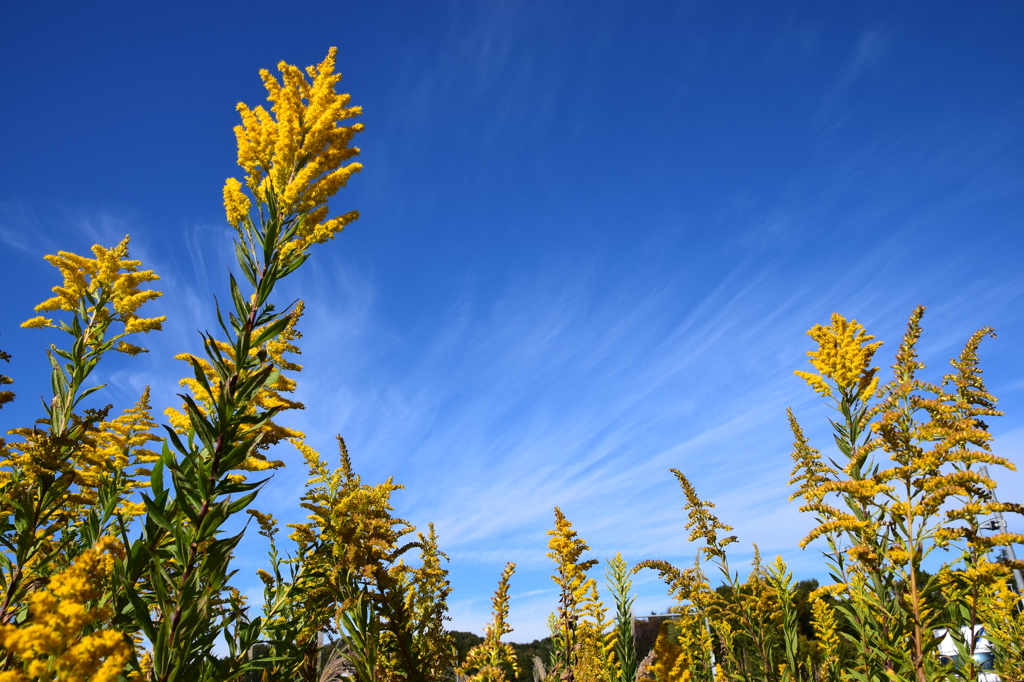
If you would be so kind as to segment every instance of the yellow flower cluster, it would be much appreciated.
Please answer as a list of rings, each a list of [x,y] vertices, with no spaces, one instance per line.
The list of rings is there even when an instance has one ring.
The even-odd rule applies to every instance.
[[[595,579],[587,577],[587,571],[597,564],[597,560],[581,560],[581,554],[590,548],[583,539],[579,538],[560,508],[555,507],[555,529],[546,532],[550,536],[548,557],[555,561],[559,569],[551,578],[560,587],[561,597],[557,617],[552,613],[552,623],[562,641],[555,650],[563,665],[567,665],[563,675],[570,671],[577,682],[597,682],[609,679],[615,667],[613,650],[615,641],[607,632],[610,625],[606,619],[607,610],[600,600]]]
[[[361,107],[349,106],[350,95],[335,92],[342,75],[334,73],[337,50],[332,47],[322,64],[306,68],[310,83],[298,67],[282,62],[277,66],[282,76],[280,83],[267,69],[260,72],[272,106],[272,113],[260,106],[251,109],[242,102],[237,107],[243,121],[235,130],[238,146],[238,163],[246,172],[245,184],[257,201],[274,201],[280,217],[306,214],[296,238],[286,249],[301,252],[312,244],[326,241],[359,216],[353,212],[327,220],[328,200],[344,185],[352,174],[361,170],[361,164],[349,161],[361,151],[349,145],[354,135],[364,128],[360,123],[341,127],[338,122],[360,115]],[[250,213],[251,203],[237,179],[231,178],[225,183],[224,198],[228,222],[236,226]]]
[[[838,313],[833,313],[830,326],[816,325],[806,333],[818,344],[818,350],[807,352],[811,363],[820,374],[796,370],[795,374],[804,379],[816,391],[826,397],[832,395],[832,389],[827,380],[831,380],[843,392],[856,389],[853,397],[867,396],[872,394],[878,385],[874,375],[878,368],[870,368],[873,355],[881,345],[881,341],[870,343],[873,339],[856,320],[848,321]]]
[[[789,498],[789,502],[799,497],[810,503],[820,503],[826,494],[820,489],[822,485],[834,479],[837,473],[836,469],[823,461],[820,452],[811,446],[800,425],[791,409],[786,408],[791,430],[794,436],[794,450],[791,456],[795,463],[791,473],[790,485],[798,485],[797,490]]]
[[[289,371],[301,371],[302,366],[287,359],[286,353],[296,354],[301,351],[292,342],[302,337],[296,326],[304,311],[304,304],[300,300],[289,316],[289,322],[280,334],[266,343],[264,348],[252,348],[249,355],[255,357],[264,350],[268,361],[276,370]],[[297,385],[294,380],[280,373],[275,382],[261,388],[248,408],[248,413],[275,408],[281,411],[305,408],[301,402],[290,400],[281,394],[294,392]],[[214,393],[211,397],[194,377],[188,376],[178,381],[180,385],[189,389],[200,408],[209,414],[221,392],[221,378],[207,359],[184,353],[176,355],[175,359],[186,361],[195,360],[201,367]],[[259,450],[264,450],[284,440],[305,438],[302,432],[282,426],[271,420],[263,425]],[[241,470],[253,472],[279,468],[285,465],[279,460],[270,460],[258,450],[242,462]],[[185,432],[191,426],[185,407],[181,409],[167,408],[165,413],[172,426],[181,432]],[[233,347],[226,342],[216,341],[217,346],[230,370],[235,369],[231,358]],[[254,335],[258,335],[262,328],[254,330]]]
[[[290,537],[300,545],[310,545],[322,537],[328,539],[333,553],[329,556],[317,555],[316,560],[325,562],[321,569],[330,572],[351,568],[367,578],[382,577],[381,572],[409,547],[400,548],[399,540],[414,529],[407,521],[390,516],[393,509],[390,502],[391,492],[405,488],[390,478],[384,483],[373,486],[362,483],[360,475],[354,472],[343,440],[338,437],[340,466],[332,472],[317,452],[302,441],[295,439],[291,441],[302,453],[310,470],[310,477],[301,506],[310,512],[310,523],[289,524],[293,531]]]
[[[56,295],[34,307],[38,313],[60,310],[76,312],[82,303],[86,303],[87,314],[101,320],[111,315],[125,324],[124,335],[160,329],[166,317],[142,318],[135,314],[141,305],[162,295],[159,291],[138,289],[140,285],[160,279],[152,270],[137,270],[142,261],[128,259],[129,236],[127,236],[115,247],[110,250],[96,244],[91,248],[95,258],[89,258],[62,251],[55,255],[46,255],[45,259],[60,270],[64,278],[63,284],[52,288]],[[22,328],[53,327],[58,326],[45,316],[37,316],[23,323]],[[142,350],[123,342],[117,349],[134,355]],[[87,293],[99,306],[87,303]],[[106,307],[109,301],[112,311]]]
[[[822,666],[831,673],[828,679],[838,679],[837,673],[840,663],[840,639],[834,610],[822,597],[813,600],[812,607],[812,625],[819,648],[823,656]]]
[[[546,533],[552,537],[547,544],[550,550],[547,554],[559,567],[560,572],[552,577],[556,584],[571,591],[576,598],[576,603],[580,603],[589,589],[590,580],[586,579],[586,572],[592,567],[597,564],[597,560],[579,561],[583,552],[590,549],[583,539],[578,537],[570,522],[560,509],[555,507],[555,529]]]
[[[151,433],[156,426],[150,415],[149,391],[148,386],[137,403],[112,420],[103,422],[85,432],[69,454],[62,450],[63,441],[52,434],[35,428],[16,428],[8,432],[24,439],[0,450],[0,465],[21,471],[23,489],[31,489],[55,475],[70,476],[76,485],[65,493],[59,509],[50,518],[46,533],[55,533],[66,526],[81,523],[97,500],[102,487],[116,481],[118,498],[117,511],[124,517],[134,517],[144,513],[144,505],[129,499],[133,492],[149,484],[136,479],[149,473],[144,467],[128,472],[127,467],[135,467],[156,461],[158,455],[144,446],[159,439]],[[0,473],[0,483],[10,479],[10,474]],[[0,511],[6,508],[0,500]]]
[[[498,587],[492,600],[493,612],[493,619],[485,628],[485,638],[483,642],[470,649],[462,666],[456,669],[456,673],[467,682],[513,682],[521,671],[513,648],[509,643],[500,641],[502,636],[514,630],[507,624],[509,595],[508,594],[509,580],[515,569],[515,564],[509,561],[501,575]]]
[[[21,663],[21,669],[0,673],[0,682],[27,682],[31,680],[89,680],[93,682],[113,682],[121,677],[131,657],[132,642],[125,634],[109,629],[100,629],[87,634],[89,630],[113,615],[110,605],[88,606],[105,592],[104,585],[110,578],[115,557],[122,556],[123,551],[115,539],[107,537],[81,555],[71,567],[50,579],[47,588],[34,592],[30,598],[30,620],[24,626],[0,625],[0,647],[14,655]]]
[[[687,499],[687,503],[684,508],[688,513],[688,521],[686,527],[691,532],[688,540],[692,542],[702,538],[706,544],[699,551],[709,558],[714,557],[725,558],[724,548],[737,540],[735,536],[729,536],[719,539],[719,532],[727,533],[733,530],[731,526],[721,523],[711,511],[715,506],[712,502],[701,500],[697,494],[694,487],[682,472],[674,468],[669,470],[676,476]]]
[[[149,482],[136,479],[148,476],[151,472],[145,465],[156,462],[160,457],[156,452],[146,447],[150,443],[160,442],[160,438],[152,433],[157,426],[151,416],[150,387],[147,386],[134,406],[124,410],[122,415],[102,424],[102,429],[96,439],[96,456],[103,466],[93,470],[101,475],[108,475],[112,471],[123,471],[129,467],[138,467],[127,475],[118,509],[122,516],[129,518],[141,515],[146,507],[140,502],[131,501],[128,497],[132,492],[149,486]]]

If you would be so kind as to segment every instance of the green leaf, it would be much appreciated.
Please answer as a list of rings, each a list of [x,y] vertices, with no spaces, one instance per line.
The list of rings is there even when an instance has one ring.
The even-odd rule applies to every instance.
[[[125,584],[124,591],[130,601],[132,608],[132,619],[140,628],[145,636],[151,641],[156,640],[156,631],[150,615],[148,607],[135,590],[133,586]]]
[[[208,508],[206,514],[202,519],[196,534],[196,542],[202,542],[215,535],[219,528],[226,519],[228,515],[228,511],[227,506],[223,501],[212,505]]]
[[[166,517],[162,505],[158,504],[145,493],[140,493],[147,511],[147,516],[153,520],[158,525],[165,530],[173,533],[174,527]],[[166,490],[163,496],[166,497]]]
[[[191,397],[185,394],[178,394],[185,401],[190,423],[196,434],[204,445],[211,456],[216,449],[217,435],[215,427],[209,423],[198,406]]]
[[[259,491],[254,491],[230,503],[228,507],[228,515],[234,514],[246,508],[257,496]]]
[[[88,396],[106,387],[106,384],[99,384],[99,385],[91,387],[82,392],[78,398],[77,397],[76,404],[82,400]]]
[[[217,485],[217,495],[230,495],[242,492],[246,492],[252,490],[262,487],[270,479],[269,477],[257,482],[231,482],[226,479]]]
[[[226,453],[222,454],[221,460],[222,470],[226,471],[236,469],[252,450],[254,443],[254,439],[250,438],[246,438]]]
[[[244,319],[248,317],[249,313],[249,302],[243,296],[233,275],[229,273],[229,280],[231,296],[235,307],[235,311],[240,319]]]
[[[168,434],[169,438],[180,454],[188,456],[188,455],[192,454],[191,450],[183,444],[177,432],[169,426],[163,425]],[[170,462],[165,462],[169,468],[174,468]]]
[[[164,458],[171,455],[167,442],[163,440],[163,454],[152,466],[150,476],[150,488],[157,494],[164,492],[163,472],[164,470]]]
[[[260,346],[268,340],[277,336],[286,328],[290,320],[290,316],[284,315],[277,320],[267,325],[253,341],[251,346],[256,347]]]

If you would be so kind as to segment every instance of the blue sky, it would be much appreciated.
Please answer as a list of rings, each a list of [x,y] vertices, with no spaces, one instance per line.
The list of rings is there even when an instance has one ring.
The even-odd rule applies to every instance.
[[[129,405],[147,383],[160,407],[174,403],[175,353],[200,349],[198,330],[213,327],[211,293],[224,294],[231,253],[219,192],[234,166],[235,102],[260,103],[265,95],[256,72],[283,60],[305,66],[338,45],[343,87],[364,110],[363,171],[334,203],[363,215],[283,287],[281,300],[306,299],[300,397],[309,407],[290,421],[326,453],[341,432],[366,482],[393,476],[408,488],[395,496],[396,513],[422,527],[433,520],[451,562],[453,627],[480,632],[489,615],[489,598],[505,560],[520,564],[512,586],[513,641],[540,638],[556,597],[544,545],[558,504],[600,558],[694,560],[671,467],[682,469],[741,537],[733,561],[742,570],[756,541],[765,555],[783,554],[801,577],[823,576],[817,553],[795,549],[811,522],[786,503],[790,445],[784,409],[792,405],[819,446],[828,444],[827,411],[793,374],[812,345],[803,331],[839,310],[888,342],[877,357],[886,366],[913,305],[927,305],[922,353],[936,377],[974,329],[991,324],[1000,335],[983,346],[983,366],[1007,416],[994,422],[997,452],[1024,464],[1022,217],[1024,213],[1024,6],[1018,3],[685,3],[566,2],[250,3],[23,3],[8,10],[0,29],[0,50],[7,68],[0,118],[0,250],[6,302],[0,333],[20,398],[0,414],[4,429],[32,421],[46,387],[45,332],[18,329],[57,278],[41,256],[133,236],[133,252],[163,276],[158,310],[170,320],[145,357],[110,360],[103,369],[108,401]],[[257,505],[295,521],[304,472],[296,455],[281,453],[294,464],[273,479]],[[239,586],[256,593],[264,548],[255,534],[240,557]],[[637,577],[640,613],[669,605],[653,574]],[[1004,499],[1024,499],[1024,474],[999,474]]]

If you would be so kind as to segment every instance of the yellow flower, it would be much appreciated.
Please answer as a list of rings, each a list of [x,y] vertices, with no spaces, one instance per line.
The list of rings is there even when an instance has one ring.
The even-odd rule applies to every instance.
[[[791,409],[786,408],[791,430],[794,436],[794,450],[791,456],[795,463],[791,473],[790,485],[798,485],[797,491],[790,496],[789,501],[801,497],[812,503],[821,501],[825,494],[820,487],[833,479],[837,473],[835,469],[824,462],[819,451],[809,445],[809,442]]]
[[[296,237],[282,249],[285,256],[302,252],[311,245],[329,240],[346,225],[358,218],[358,212],[350,212],[327,220],[328,201],[362,165],[351,161],[361,150],[349,145],[354,135],[363,129],[362,124],[338,125],[344,120],[361,114],[361,107],[349,106],[350,96],[334,91],[342,76],[334,72],[337,49],[332,47],[322,64],[306,68],[311,83],[296,66],[282,62],[277,66],[282,76],[281,83],[265,69],[260,74],[272,103],[271,113],[259,106],[251,109],[242,102],[237,107],[243,121],[235,130],[238,146],[238,163],[246,173],[245,186],[259,202],[269,202],[272,198],[282,219],[303,215]],[[252,206],[243,193],[241,181],[230,177],[223,188],[228,222],[237,226]]]
[[[52,320],[49,319],[43,316],[38,316],[27,320],[20,325],[23,328],[42,328],[54,326]]]
[[[255,518],[260,528],[259,534],[272,539],[278,530],[277,522],[273,515],[263,513],[253,508],[246,509],[246,512]]]
[[[95,682],[112,682],[121,676],[131,656],[132,642],[125,634],[112,630],[89,631],[94,624],[110,618],[113,614],[110,605],[91,607],[87,605],[101,596],[110,577],[115,556],[123,556],[123,551],[115,539],[106,537],[81,555],[70,568],[51,578],[47,587],[31,594],[29,606],[31,618],[23,626],[7,625],[0,626],[0,646],[14,655],[21,664],[21,671],[8,673],[8,680],[52,679],[61,680],[91,680]]]
[[[818,350],[807,352],[811,363],[820,374],[796,370],[795,374],[801,377],[817,392],[825,396],[832,396],[832,389],[827,380],[831,380],[844,393],[855,389],[852,397],[870,396],[878,386],[874,375],[878,369],[870,367],[873,355],[881,345],[881,341],[870,343],[874,340],[856,320],[848,321],[838,313],[833,313],[830,326],[816,325],[806,333],[818,343]]]
[[[240,221],[248,215],[251,208],[251,202],[242,191],[240,182],[234,178],[228,178],[223,191],[224,195],[224,202],[228,221],[232,226],[237,226]]]
[[[456,669],[456,673],[470,682],[510,682],[516,678],[520,670],[514,650],[510,644],[501,641],[502,636],[513,631],[512,627],[507,624],[509,599],[508,592],[509,580],[515,569],[515,563],[509,562],[502,573],[498,587],[492,600],[493,610],[493,619],[485,628],[485,640],[469,650],[461,667]]]
[[[134,345],[122,340],[114,348],[116,351],[124,353],[128,355],[133,356],[143,353],[148,353],[147,349]]]
[[[836,669],[839,664],[839,657],[840,641],[834,609],[823,599],[819,595],[823,591],[819,588],[812,596],[813,600],[812,607],[812,624],[818,644],[823,654],[823,666],[830,670]]]
[[[673,468],[669,470],[678,478],[688,503],[683,507],[688,513],[688,521],[686,527],[690,532],[688,540],[692,542],[702,538],[706,544],[698,550],[709,558],[714,557],[725,558],[724,547],[736,541],[736,536],[730,536],[720,539],[719,532],[729,533],[734,529],[730,526],[722,523],[711,511],[715,506],[712,502],[701,500],[691,482],[678,470]]]
[[[581,554],[590,549],[585,541],[578,537],[570,522],[557,506],[554,511],[556,519],[555,529],[547,532],[551,537],[548,543],[550,551],[546,554],[558,564],[562,577],[554,576],[555,583],[561,586],[576,588],[580,586],[587,570],[596,564],[597,560],[580,561]]]
[[[121,336],[161,329],[166,317],[142,318],[136,314],[141,305],[162,295],[160,291],[139,289],[140,285],[160,279],[152,270],[139,270],[142,261],[128,259],[129,236],[126,236],[116,247],[108,249],[96,244],[92,247],[93,259],[62,251],[54,255],[46,255],[45,259],[60,270],[64,279],[62,284],[51,289],[56,295],[36,306],[37,313],[61,310],[77,313],[84,305],[86,318],[81,321],[84,326],[103,325],[112,318],[121,322],[126,326]],[[72,331],[63,322],[57,323],[41,315],[25,321],[21,326],[27,328],[59,327],[67,331]],[[122,342],[115,349],[133,355],[145,351],[139,347]],[[89,331],[85,336],[89,345],[97,341]]]

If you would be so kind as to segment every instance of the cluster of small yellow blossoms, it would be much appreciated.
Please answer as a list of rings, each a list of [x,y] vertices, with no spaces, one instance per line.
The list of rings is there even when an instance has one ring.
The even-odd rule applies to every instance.
[[[485,637],[483,642],[470,649],[462,666],[456,669],[456,673],[468,682],[510,682],[516,678],[520,670],[513,647],[508,643],[500,641],[502,636],[514,630],[507,624],[508,612],[508,594],[509,580],[515,569],[515,564],[509,561],[501,575],[498,587],[492,600],[493,619],[485,628]]]
[[[91,549],[82,554],[70,568],[51,578],[47,587],[33,593],[29,600],[30,624],[19,627],[11,625],[0,626],[0,647],[14,655],[21,664],[21,669],[0,673],[0,682],[26,682],[39,679],[72,680],[90,680],[94,682],[113,682],[123,674],[132,652],[132,641],[123,633],[108,629],[102,629],[85,635],[88,628],[113,616],[110,605],[89,607],[89,603],[99,598],[105,592],[104,585],[110,578],[115,557],[124,555],[120,545],[112,538],[103,538]]]
[[[833,313],[830,326],[816,325],[806,333],[818,343],[818,350],[807,352],[811,363],[820,374],[797,370],[795,374],[804,379],[815,391],[827,397],[832,395],[832,389],[827,380],[831,380],[843,392],[856,387],[854,397],[871,396],[877,386],[876,369],[870,367],[873,355],[881,345],[882,341],[871,343],[873,336],[867,335],[863,327],[856,320],[848,321],[840,314]]]
[[[273,200],[281,218],[306,214],[296,238],[282,249],[286,252],[302,252],[312,244],[325,242],[359,216],[355,211],[327,220],[328,201],[362,165],[348,162],[361,151],[349,145],[354,135],[363,129],[362,123],[342,126],[337,123],[361,114],[361,107],[349,106],[350,96],[334,91],[342,75],[334,73],[337,50],[332,47],[322,64],[306,68],[310,83],[298,67],[282,62],[277,66],[283,77],[281,83],[265,69],[260,72],[272,106],[272,114],[260,106],[251,109],[242,102],[237,105],[243,121],[235,130],[238,146],[238,163],[246,172],[245,185],[259,203]],[[224,199],[228,222],[237,227],[250,213],[252,205],[239,180],[229,177],[224,188]]]
[[[298,354],[300,349],[292,343],[302,336],[296,326],[304,311],[304,304],[300,300],[289,316],[289,321],[283,332],[265,344],[266,357],[276,370],[287,371],[301,371],[302,366],[285,358],[285,353]],[[305,438],[302,432],[282,426],[269,419],[261,428],[261,439],[257,450],[244,460],[239,468],[243,471],[255,472],[283,467],[284,463],[279,460],[269,460],[260,452],[284,440]],[[280,373],[275,382],[261,388],[248,408],[248,413],[275,408],[281,411],[304,408],[303,403],[285,398],[282,394],[294,392],[297,385],[294,380]],[[221,389],[220,377],[207,359],[185,353],[174,356],[177,360],[198,362],[214,393],[211,397],[194,377],[185,377],[178,381],[180,385],[189,389],[200,408],[207,413],[214,409]],[[173,427],[183,434],[191,427],[187,411],[183,409],[168,408],[164,411]],[[216,341],[217,346],[230,370],[235,368],[230,359],[234,348],[226,342]],[[252,348],[249,355],[254,356],[261,352],[261,348]],[[254,330],[254,335],[258,335],[263,328]],[[242,474],[231,474],[238,480]]]
[[[559,574],[553,575],[553,580],[562,588],[568,591],[573,595],[575,603],[583,602],[593,580],[586,578],[586,572],[599,562],[593,560],[579,561],[583,552],[590,549],[585,541],[578,537],[570,522],[557,506],[555,511],[555,529],[546,532],[551,536],[548,545],[550,550],[547,554],[559,567]]]
[[[147,443],[160,440],[151,432],[157,426],[150,418],[149,391],[148,386],[137,403],[115,419],[103,422],[94,430],[87,431],[70,455],[63,454],[52,435],[36,428],[18,428],[10,430],[9,434],[21,436],[23,440],[9,445],[0,452],[0,464],[20,471],[27,486],[31,487],[39,481],[61,472],[74,477],[75,487],[65,494],[62,509],[52,517],[51,531],[75,523],[88,513],[88,508],[97,502],[99,490],[112,474],[123,471],[127,468],[156,461],[159,455],[144,447]],[[149,484],[134,478],[150,473],[145,469],[139,469],[126,473],[117,510],[128,518],[144,513],[144,505],[127,499],[132,492]],[[0,482],[10,479],[10,474],[0,471]]]
[[[123,414],[102,425],[102,430],[96,439],[96,454],[103,465],[102,474],[107,475],[109,471],[123,471],[130,467],[138,467],[127,474],[118,511],[124,516],[129,518],[141,515],[145,510],[144,503],[131,501],[128,497],[133,491],[150,486],[149,482],[136,479],[147,476],[152,472],[145,466],[159,460],[159,455],[146,447],[149,443],[161,442],[153,432],[157,425],[151,418],[150,390],[148,386],[133,407],[124,410]]]
[[[126,236],[115,248],[108,249],[96,244],[91,248],[95,258],[89,258],[62,251],[55,255],[46,255],[45,259],[60,270],[64,278],[63,284],[52,288],[55,295],[35,307],[36,312],[50,312],[60,310],[75,312],[85,303],[86,314],[98,322],[112,317],[121,321],[125,326],[122,336],[161,329],[166,317],[142,318],[136,314],[141,305],[162,295],[160,291],[139,289],[140,285],[160,279],[152,270],[137,270],[142,261],[128,259],[129,236]],[[26,328],[59,327],[53,320],[41,315],[23,322],[21,326]],[[145,350],[122,341],[114,349],[133,355]],[[89,346],[95,339],[86,339]],[[90,297],[98,306],[89,302]]]
[[[547,532],[549,538],[547,556],[555,562],[559,569],[551,578],[560,587],[561,597],[557,615],[550,615],[550,624],[563,640],[559,657],[572,671],[573,678],[579,682],[597,682],[608,679],[609,672],[614,668],[612,650],[614,643],[605,633],[608,628],[606,617],[607,611],[599,597],[595,579],[587,577],[587,571],[597,564],[597,560],[581,560],[582,553],[590,549],[587,543],[579,537],[559,507],[555,507],[555,528]]]
[[[74,477],[77,485],[66,493],[61,509],[51,516],[51,530],[55,530],[75,521],[85,507],[94,502],[100,481],[109,473],[106,461],[95,451],[95,433],[86,433],[69,457],[59,446],[62,439],[37,428],[22,427],[9,430],[8,434],[21,436],[22,440],[8,445],[0,464],[20,472],[23,483],[28,489],[60,473]]]
[[[727,533],[733,530],[731,526],[721,523],[717,517],[710,512],[715,506],[712,502],[701,500],[687,477],[675,468],[669,470],[676,476],[687,499],[687,503],[684,508],[688,513],[688,521],[686,527],[690,532],[689,541],[693,542],[702,538],[706,544],[698,550],[709,558],[715,557],[724,558],[724,548],[738,539],[734,535],[719,539],[719,532]]]
[[[405,487],[389,478],[383,483],[375,485],[363,484],[360,475],[353,471],[350,458],[343,440],[338,436],[340,466],[332,471],[316,450],[297,438],[291,441],[304,456],[310,475],[301,506],[308,511],[310,523],[288,524],[292,531],[289,537],[301,547],[312,545],[322,538],[331,548],[331,555],[317,554],[310,563],[321,562],[313,568],[329,573],[336,570],[352,569],[367,578],[381,578],[384,567],[394,561],[402,551],[399,540],[415,529],[406,521],[392,516],[391,493]]]
[[[840,639],[834,610],[822,596],[813,599],[812,608],[812,624],[818,645],[823,657],[822,665],[824,669],[836,673],[840,664],[839,654],[840,648]],[[838,679],[837,675],[829,679]]]
[[[791,430],[794,436],[794,450],[791,456],[795,463],[791,473],[790,485],[798,485],[797,490],[789,498],[789,502],[799,497],[810,503],[819,503],[826,494],[821,490],[821,486],[833,480],[837,473],[836,469],[823,461],[820,452],[811,446],[800,425],[791,409],[786,408]]]

